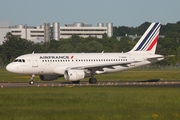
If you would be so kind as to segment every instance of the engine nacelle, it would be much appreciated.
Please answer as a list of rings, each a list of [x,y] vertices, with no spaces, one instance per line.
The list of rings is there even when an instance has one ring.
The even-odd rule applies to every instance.
[[[85,78],[85,74],[84,70],[66,70],[64,73],[64,78],[68,81],[77,81],[82,79]]]
[[[50,81],[55,80],[59,78],[59,75],[39,75],[40,79],[44,81]]]

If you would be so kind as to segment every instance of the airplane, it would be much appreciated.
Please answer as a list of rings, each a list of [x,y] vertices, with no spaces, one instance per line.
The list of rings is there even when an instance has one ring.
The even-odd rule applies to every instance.
[[[29,84],[34,84],[34,80],[35,75],[39,75],[40,79],[44,81],[49,81],[57,79],[60,77],[64,77],[66,81],[70,81],[73,83],[78,83],[86,77],[90,77],[89,82],[93,84],[97,83],[97,80],[94,75],[111,73],[123,71],[142,66],[146,65],[160,61],[164,59],[164,55],[155,54],[159,34],[161,25],[159,22],[153,22],[145,32],[136,44],[133,49],[128,52],[124,53],[103,53],[105,52],[99,53],[35,53],[22,55],[16,58],[13,62],[9,63],[6,67],[7,71],[18,74],[31,75],[30,79]]]

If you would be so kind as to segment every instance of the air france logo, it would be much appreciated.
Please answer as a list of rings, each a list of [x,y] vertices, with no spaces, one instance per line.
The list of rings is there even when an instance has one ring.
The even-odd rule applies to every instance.
[[[73,56],[40,56],[40,59],[73,59],[75,57]]]
[[[75,58],[73,57],[75,56],[71,56],[71,59]]]

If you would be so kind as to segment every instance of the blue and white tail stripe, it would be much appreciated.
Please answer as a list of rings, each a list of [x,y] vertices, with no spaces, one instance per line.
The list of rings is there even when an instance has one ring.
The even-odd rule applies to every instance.
[[[152,23],[143,35],[135,46],[130,52],[138,52],[145,51],[143,52],[147,51],[145,52],[155,53],[155,51],[158,39],[160,28],[161,24],[160,26],[160,23],[156,22],[158,23]]]
[[[153,27],[151,29],[147,35],[143,40],[136,50],[134,51],[142,50],[140,51],[146,50],[149,45],[150,45],[157,35],[157,33],[159,33],[160,24],[156,23],[155,23]]]

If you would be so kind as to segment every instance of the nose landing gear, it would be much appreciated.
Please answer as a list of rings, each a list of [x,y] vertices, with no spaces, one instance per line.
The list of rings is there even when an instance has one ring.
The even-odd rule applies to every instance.
[[[34,80],[35,75],[32,75],[29,82],[30,85],[33,85],[34,83],[33,78]]]

